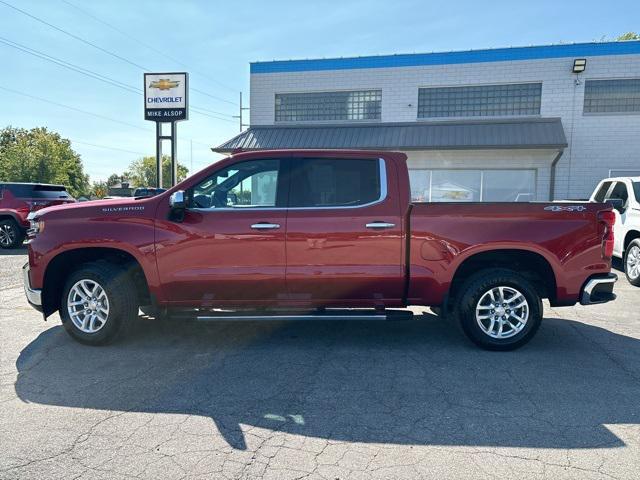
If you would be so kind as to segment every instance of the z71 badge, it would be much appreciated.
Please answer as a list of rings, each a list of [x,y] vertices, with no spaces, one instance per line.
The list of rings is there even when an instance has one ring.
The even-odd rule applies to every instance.
[[[120,207],[107,207],[100,209],[105,213],[118,213],[122,212],[139,211],[144,211],[145,207],[143,206],[124,206]]]
[[[587,208],[585,206],[579,205],[551,205],[553,206],[548,206],[544,208],[544,210],[556,212],[566,211],[571,212],[581,212],[586,210]]]

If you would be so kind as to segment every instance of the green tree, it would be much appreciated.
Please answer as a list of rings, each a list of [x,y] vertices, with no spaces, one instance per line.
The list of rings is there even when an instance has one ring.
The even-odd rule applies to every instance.
[[[640,34],[633,32],[628,32],[624,34],[619,36],[616,40],[619,41],[640,40]]]
[[[89,185],[89,178],[84,172],[81,157],[71,147],[70,141],[61,137],[58,133],[52,132],[45,128],[34,128],[30,130],[14,128],[10,126],[0,130],[0,181],[52,183],[65,185],[73,196],[79,196],[87,192]]]
[[[156,161],[155,156],[146,156],[131,163],[124,176],[137,186],[142,187],[150,186],[153,187],[156,185]],[[171,185],[171,163],[169,155],[162,155],[163,188],[169,188]],[[183,181],[188,175],[188,169],[183,165],[178,162],[177,169],[177,181]]]
[[[107,195],[108,191],[108,182],[100,181],[96,181],[98,182],[93,182],[91,189],[90,195],[95,197],[102,198]]]
[[[111,186],[121,182],[123,177],[122,176],[115,173],[113,173],[107,178],[106,183],[107,186]]]

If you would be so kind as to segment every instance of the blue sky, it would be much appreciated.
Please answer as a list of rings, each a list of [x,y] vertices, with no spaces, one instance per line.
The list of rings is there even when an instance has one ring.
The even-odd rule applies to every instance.
[[[192,143],[194,171],[220,158],[208,149],[238,133],[238,122],[229,116],[237,114],[238,91],[243,91],[248,102],[250,61],[459,50],[512,46],[593,41],[640,29],[640,1],[601,2],[592,1],[480,2],[476,0],[440,1],[258,1],[235,2],[166,0],[84,0],[0,0],[0,39],[16,43],[140,89],[143,71],[131,62],[152,71],[190,71],[190,105],[206,110],[216,118],[191,112],[189,120],[178,125],[178,159],[190,168]],[[154,124],[144,121],[142,96],[82,75],[0,43],[2,107],[0,111],[0,126],[32,127],[45,126],[72,140],[74,149],[80,153],[92,180],[104,179],[111,173],[120,173],[137,157],[154,154]],[[115,58],[3,4],[7,3],[123,58]],[[15,93],[20,92],[105,117],[100,118]],[[106,146],[120,150],[111,150],[87,144]]]

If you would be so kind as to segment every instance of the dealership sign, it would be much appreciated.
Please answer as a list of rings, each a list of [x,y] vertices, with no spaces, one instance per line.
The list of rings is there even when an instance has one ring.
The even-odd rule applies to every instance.
[[[144,82],[145,120],[150,120],[158,122],[173,122],[188,119],[188,73],[144,73]]]

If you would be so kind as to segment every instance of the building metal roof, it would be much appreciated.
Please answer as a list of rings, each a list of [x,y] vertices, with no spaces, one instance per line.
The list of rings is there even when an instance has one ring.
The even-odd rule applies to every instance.
[[[572,57],[573,58],[616,55],[640,54],[640,41],[620,41],[616,42],[600,42],[565,44],[472,50],[465,51],[403,54],[336,58],[289,60],[281,60],[254,62],[250,64],[250,73],[255,74],[333,70],[405,67],[454,64],[477,63],[505,61],[531,60]]]
[[[282,125],[254,126],[212,150],[216,152],[227,153],[237,150],[292,149],[361,149],[384,150],[429,150],[452,149],[561,149],[568,146],[560,118],[528,118],[526,119],[476,120],[437,122],[386,123],[365,123],[310,125]]]

